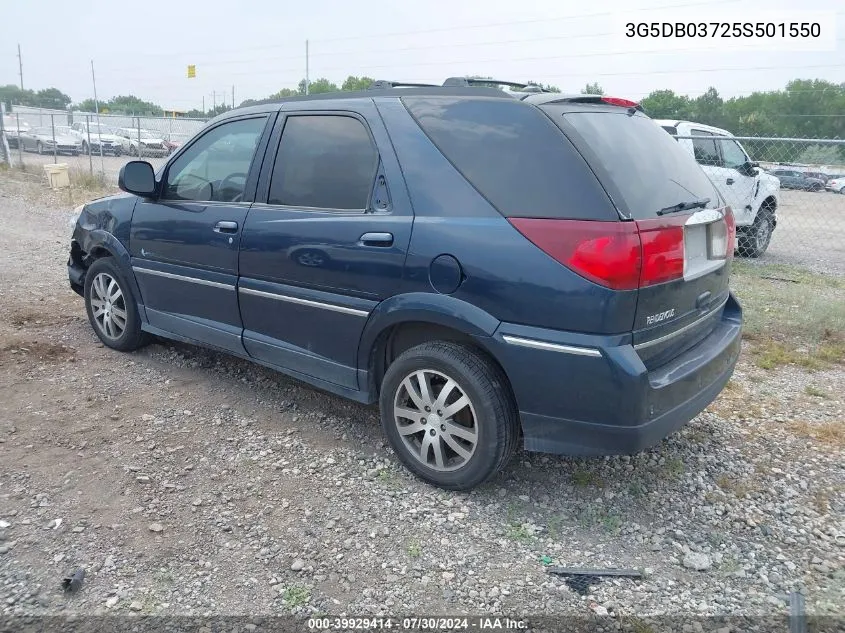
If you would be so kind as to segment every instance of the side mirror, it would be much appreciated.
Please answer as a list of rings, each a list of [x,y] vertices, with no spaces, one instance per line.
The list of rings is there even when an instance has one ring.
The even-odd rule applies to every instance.
[[[118,187],[123,191],[143,197],[150,197],[154,195],[156,191],[155,173],[152,166],[149,162],[143,161],[130,161],[123,166],[120,170],[118,180]]]

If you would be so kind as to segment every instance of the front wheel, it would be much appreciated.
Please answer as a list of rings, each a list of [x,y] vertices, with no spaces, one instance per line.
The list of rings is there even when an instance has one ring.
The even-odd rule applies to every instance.
[[[518,414],[507,380],[499,367],[471,347],[445,341],[433,341],[416,346],[403,353],[389,366],[381,386],[380,405],[382,426],[389,442],[403,464],[418,477],[439,487],[452,490],[467,490],[479,485],[500,471],[516,450],[519,428]]]
[[[121,351],[132,351],[144,345],[146,341],[146,335],[142,330],[136,302],[123,276],[112,258],[106,257],[95,261],[86,272],[84,287],[84,297],[89,320],[96,334],[106,346]]]
[[[758,258],[766,252],[770,243],[773,230],[773,223],[770,214],[760,212],[753,224],[745,235],[738,240],[740,256],[752,258]]]

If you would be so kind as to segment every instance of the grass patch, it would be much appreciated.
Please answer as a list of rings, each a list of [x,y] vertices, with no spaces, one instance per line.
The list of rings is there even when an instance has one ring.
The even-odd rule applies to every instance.
[[[419,542],[415,540],[409,543],[407,547],[407,553],[410,558],[415,559],[419,558],[421,555],[421,546]]]
[[[816,490],[813,495],[813,506],[820,515],[825,515],[828,513],[830,505],[830,493],[825,490]]]
[[[816,423],[811,423],[804,421],[792,421],[786,427],[795,434],[799,436],[815,440],[818,444],[833,448],[845,448],[845,422],[841,421],[831,421]]]
[[[647,494],[647,490],[645,486],[642,482],[638,481],[633,481],[628,485],[628,490],[632,497],[637,498],[642,498]]]
[[[745,480],[732,477],[726,474],[722,474],[716,480],[717,486],[724,491],[732,494],[741,499],[746,497],[757,489],[754,485]]]
[[[624,522],[624,520],[622,516],[604,507],[588,506],[580,508],[577,512],[577,519],[580,525],[586,528],[597,527],[601,527],[608,532],[615,534],[619,533]]]
[[[602,479],[595,473],[584,468],[579,467],[572,473],[571,478],[573,484],[578,487],[596,486],[601,487],[603,483]]]
[[[547,522],[547,529],[548,533],[553,539],[557,539],[562,533],[562,529],[564,524],[564,520],[563,516],[559,515],[553,515]]]
[[[773,264],[762,266],[736,260],[733,265],[731,285],[744,308],[744,337],[753,344],[748,347],[757,365],[764,369],[773,369],[779,366],[792,364],[811,369],[822,369],[832,364],[845,362],[845,281],[840,277],[818,274],[799,267]]]
[[[679,458],[668,458],[663,467],[665,474],[674,479],[680,478],[685,473],[685,467],[683,461]]]
[[[508,524],[506,531],[506,536],[512,540],[523,542],[531,541],[532,535],[524,525],[515,523]]]
[[[820,398],[825,398],[823,399],[830,398],[826,391],[823,390],[812,385],[807,385],[804,390],[807,395]]]
[[[293,585],[285,589],[282,595],[282,599],[286,607],[290,609],[302,606],[308,603],[310,599],[310,593],[307,588],[299,585]]]

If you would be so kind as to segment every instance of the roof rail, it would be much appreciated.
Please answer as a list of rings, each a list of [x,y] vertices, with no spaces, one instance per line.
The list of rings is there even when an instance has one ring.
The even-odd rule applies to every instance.
[[[449,86],[453,87],[462,86],[479,86],[502,85],[522,90],[528,92],[548,92],[540,86],[526,83],[483,78],[463,77],[449,77],[444,81],[443,86],[445,87]]]
[[[367,88],[370,90],[382,89],[398,87],[439,87],[435,84],[421,83],[406,82],[386,80],[376,80]]]

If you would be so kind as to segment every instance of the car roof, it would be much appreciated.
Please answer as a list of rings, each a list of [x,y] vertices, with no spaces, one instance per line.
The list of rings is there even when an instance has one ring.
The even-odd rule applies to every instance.
[[[671,119],[672,120],[664,119],[655,119],[655,122],[659,125],[664,127],[668,126],[676,128],[681,125],[688,125],[695,128],[727,136],[734,136],[734,134],[724,129],[692,121],[679,120]]]

